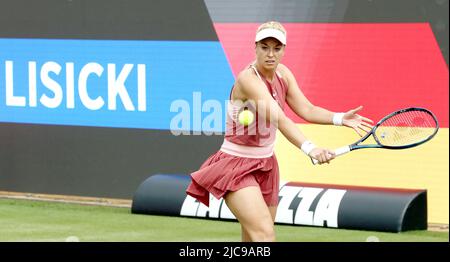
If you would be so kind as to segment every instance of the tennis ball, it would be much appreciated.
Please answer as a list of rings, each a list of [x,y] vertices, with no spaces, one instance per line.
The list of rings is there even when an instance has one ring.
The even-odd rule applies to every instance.
[[[245,126],[247,126],[253,122],[254,120],[254,115],[251,111],[247,110],[243,110],[243,111],[239,113],[238,118],[239,123],[240,123]]]

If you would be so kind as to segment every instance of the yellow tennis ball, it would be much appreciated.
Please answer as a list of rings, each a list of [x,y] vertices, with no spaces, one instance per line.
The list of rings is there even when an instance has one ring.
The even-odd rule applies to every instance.
[[[247,126],[253,122],[254,120],[254,115],[251,111],[247,110],[243,110],[243,111],[239,113],[238,118],[239,123],[240,123],[245,126]]]

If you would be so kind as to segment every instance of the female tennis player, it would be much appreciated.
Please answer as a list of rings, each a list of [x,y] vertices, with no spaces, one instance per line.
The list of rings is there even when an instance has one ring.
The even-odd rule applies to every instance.
[[[223,197],[227,205],[241,224],[242,236],[242,241],[275,241],[274,222],[278,202],[279,184],[279,172],[278,165],[274,152],[275,135],[277,128],[294,145],[304,152],[307,156],[315,159],[321,164],[330,162],[334,157],[334,153],[330,150],[315,146],[283,112],[286,102],[296,114],[310,123],[343,125],[352,128],[361,136],[361,131],[367,132],[371,126],[368,122],[372,121],[357,114],[363,107],[359,107],[344,113],[335,113],[314,105],[303,95],[292,72],[280,62],[284,54],[286,42],[286,31],[280,23],[272,21],[260,25],[257,30],[255,40],[256,60],[239,74],[231,91],[227,117],[225,138],[220,150],[208,158],[199,169],[191,174],[192,181],[185,192],[209,207],[210,192],[216,198]],[[244,127],[237,121],[237,115],[245,108],[256,113],[256,121]]]

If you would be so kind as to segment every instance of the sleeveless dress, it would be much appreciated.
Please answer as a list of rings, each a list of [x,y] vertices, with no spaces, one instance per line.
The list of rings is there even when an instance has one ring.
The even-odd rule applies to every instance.
[[[276,138],[276,134],[277,128],[269,123],[259,121],[253,105],[234,101],[229,101],[227,110],[226,129],[224,141],[219,151],[209,157],[201,166],[198,171],[191,173],[192,180],[185,192],[207,206],[209,206],[209,192],[218,199],[223,197],[228,191],[236,191],[245,187],[252,186],[259,186],[265,201],[268,206],[275,206],[278,204],[279,182],[279,170],[277,160],[273,151]],[[287,85],[277,71],[272,83],[261,77],[256,68],[252,65],[251,67],[258,76],[265,84],[273,98],[277,101],[280,107],[284,109],[287,90]],[[256,120],[248,126],[241,125],[237,119],[239,112],[244,109],[253,110]]]

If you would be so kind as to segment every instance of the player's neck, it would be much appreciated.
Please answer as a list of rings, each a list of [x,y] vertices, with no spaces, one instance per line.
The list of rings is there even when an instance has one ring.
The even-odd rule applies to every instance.
[[[272,82],[274,78],[276,70],[277,69],[267,69],[257,64],[255,65],[262,78],[265,78],[267,81]]]

